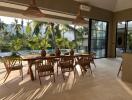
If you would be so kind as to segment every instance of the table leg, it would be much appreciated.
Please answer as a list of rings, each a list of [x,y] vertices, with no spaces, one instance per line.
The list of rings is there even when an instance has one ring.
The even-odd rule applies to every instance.
[[[28,67],[27,75],[28,74],[30,74],[30,71]]]
[[[31,66],[32,68],[32,61],[28,61],[28,65],[29,67],[28,71],[30,75],[31,80],[34,81],[34,77],[33,72]]]

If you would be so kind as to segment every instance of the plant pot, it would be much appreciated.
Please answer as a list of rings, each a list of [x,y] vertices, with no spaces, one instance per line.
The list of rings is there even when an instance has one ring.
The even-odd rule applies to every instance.
[[[20,56],[17,51],[13,51],[11,55],[12,57],[16,57]]]
[[[46,56],[46,52],[43,48],[41,51],[41,56],[44,57]]]
[[[70,55],[73,56],[74,54],[74,50],[72,48],[70,51]]]
[[[61,52],[60,49],[57,48],[56,53],[55,51],[56,56],[60,56]]]

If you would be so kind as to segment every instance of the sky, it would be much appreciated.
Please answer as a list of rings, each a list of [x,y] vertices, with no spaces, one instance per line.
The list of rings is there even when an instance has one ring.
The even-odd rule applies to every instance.
[[[18,24],[21,24],[21,21],[22,19],[13,17],[10,17],[0,16],[1,21],[2,21],[7,24],[9,24],[14,23],[14,19],[17,19],[18,20]],[[32,20],[23,19],[23,20],[24,22],[24,26],[26,26],[27,22]]]

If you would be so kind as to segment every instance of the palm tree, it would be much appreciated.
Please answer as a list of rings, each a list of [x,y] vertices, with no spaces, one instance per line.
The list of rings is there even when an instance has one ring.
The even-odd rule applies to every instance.
[[[18,20],[16,19],[13,20],[15,21],[12,25],[13,30],[14,28],[15,34],[17,37],[21,37],[22,35],[21,34],[22,30],[20,29],[22,29],[21,24],[18,24]]]
[[[53,48],[55,49],[57,47],[56,43],[55,32],[55,24],[54,23],[50,23],[51,27],[52,39]]]
[[[128,33],[127,38],[127,42],[128,48],[132,53],[132,33]]]
[[[32,36],[32,30],[31,23],[33,23],[28,21],[27,23],[26,30],[26,34],[24,34],[28,37]]]
[[[42,30],[41,30],[43,26],[44,25],[48,25],[48,23],[46,22],[34,21],[33,22],[33,28],[34,26],[33,31],[33,35],[38,35],[36,36],[41,35],[42,35],[42,31],[41,33]]]
[[[77,42],[82,41],[83,37],[82,33],[85,31],[81,30],[82,27],[77,28],[77,26],[73,25],[75,26],[69,25],[65,25],[68,29],[69,27],[69,30],[73,31],[74,37],[75,38],[74,42],[71,43],[76,43],[74,45],[77,51],[78,51],[78,45],[79,43]]]
[[[45,22],[33,21],[34,25],[34,28],[33,35],[38,35],[36,36],[40,35],[43,36],[41,35],[45,35],[47,39],[48,38],[50,39],[48,41],[52,44],[50,45],[54,48],[57,47],[56,42],[56,36],[59,37],[60,36],[59,32],[60,34],[59,30],[60,32],[59,28],[59,24],[57,24]],[[43,33],[41,32],[42,28],[45,24],[45,31]]]
[[[21,19],[21,24],[22,32],[24,35],[24,21],[25,20]]]
[[[0,34],[2,35],[6,35],[7,33],[7,24],[2,21],[1,20],[0,18]]]
[[[7,27],[7,25],[3,22],[2,22],[0,18],[0,31],[5,31]]]
[[[19,37],[18,39],[17,37],[13,39],[10,43],[11,48],[10,49],[14,51],[16,51],[20,50],[23,46],[23,42]]]

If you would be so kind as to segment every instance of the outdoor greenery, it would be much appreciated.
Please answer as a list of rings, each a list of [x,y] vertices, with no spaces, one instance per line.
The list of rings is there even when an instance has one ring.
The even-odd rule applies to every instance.
[[[130,31],[127,36],[127,44],[128,48],[127,49],[132,52],[132,33]]]
[[[83,40],[82,36],[86,29],[87,28],[79,26],[62,24],[44,22],[34,21],[28,21],[26,25],[27,26],[24,26],[24,22],[22,18],[21,23],[21,24],[18,23],[18,19],[15,19],[14,17],[14,23],[8,24],[7,24],[0,20],[0,50],[3,51],[11,51],[28,50],[39,50],[43,48],[46,49],[54,48],[53,49],[57,47],[65,49],[76,48],[78,48],[81,44]],[[73,34],[74,38],[75,39],[71,40],[66,37],[65,38],[65,33],[66,35],[68,31],[69,32],[72,34]]]

